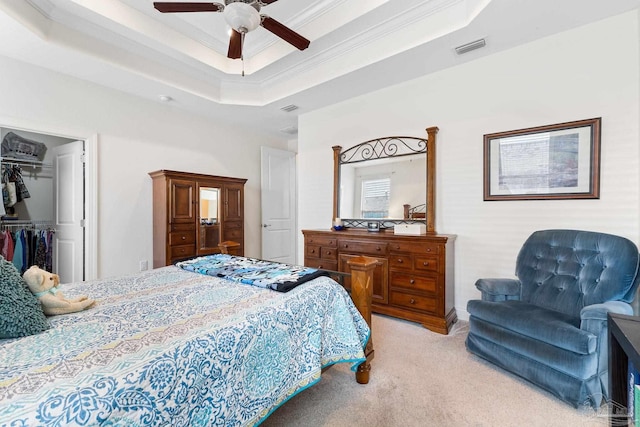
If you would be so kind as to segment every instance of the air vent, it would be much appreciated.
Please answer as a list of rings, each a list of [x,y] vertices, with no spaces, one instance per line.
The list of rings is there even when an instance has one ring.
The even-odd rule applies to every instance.
[[[295,126],[292,126],[281,129],[280,128],[280,132],[291,135],[294,135],[298,133],[298,128]]]
[[[279,108],[283,111],[287,112],[291,112],[298,109],[299,107],[295,105],[292,104]]]
[[[486,43],[484,39],[480,39],[475,41],[459,46],[455,48],[456,53],[460,55],[466,53],[470,51],[484,47]]]

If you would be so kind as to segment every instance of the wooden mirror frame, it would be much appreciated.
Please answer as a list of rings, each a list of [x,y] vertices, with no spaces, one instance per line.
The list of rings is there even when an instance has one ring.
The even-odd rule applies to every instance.
[[[427,134],[426,147],[426,206],[425,211],[426,231],[430,233],[435,233],[435,176],[436,164],[435,149],[436,135],[438,131],[438,127],[430,127],[426,129]],[[334,171],[333,202],[333,212],[332,221],[338,217],[339,190],[340,188],[340,166],[342,163],[340,157],[342,150],[342,146],[333,146]],[[405,223],[408,221],[391,219],[382,221],[386,223]],[[421,221],[413,220],[412,222],[423,222]],[[387,157],[394,157],[392,155]]]

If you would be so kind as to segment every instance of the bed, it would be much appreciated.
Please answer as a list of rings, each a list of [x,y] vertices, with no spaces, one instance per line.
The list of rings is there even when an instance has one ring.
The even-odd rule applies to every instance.
[[[373,350],[370,335],[371,274],[376,261],[364,258],[352,261],[352,297],[330,277],[319,277],[298,286],[288,292],[279,292],[169,266],[129,276],[62,286],[68,298],[85,293],[99,302],[87,311],[48,318],[51,329],[39,334],[17,339],[0,340],[0,426],[93,426],[97,425],[142,426],[257,425],[289,398],[319,381],[322,369],[340,362],[350,363],[359,383],[367,383]]]

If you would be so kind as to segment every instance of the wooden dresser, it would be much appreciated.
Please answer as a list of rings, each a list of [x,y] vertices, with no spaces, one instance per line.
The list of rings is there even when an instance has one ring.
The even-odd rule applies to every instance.
[[[363,255],[375,258],[378,262],[374,274],[372,311],[378,313],[421,323],[425,327],[435,332],[447,334],[451,325],[457,320],[454,305],[454,247],[455,235],[430,234],[417,236],[397,235],[390,231],[370,232],[365,229],[349,229],[342,231],[318,230],[303,230],[304,240],[305,266],[340,271],[344,272],[348,271],[347,261],[352,257]],[[346,288],[351,288],[347,278],[344,284]]]
[[[153,181],[153,268],[169,265],[179,260],[199,255],[206,255],[220,252],[218,244],[223,241],[233,241],[241,243],[232,253],[243,256],[244,252],[244,186],[246,179],[224,177],[164,170],[149,173]],[[215,198],[211,198],[209,194],[215,194]]]

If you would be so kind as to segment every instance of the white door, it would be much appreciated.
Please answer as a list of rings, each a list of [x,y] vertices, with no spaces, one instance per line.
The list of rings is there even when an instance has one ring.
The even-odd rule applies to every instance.
[[[54,159],[53,163],[54,175],[53,183],[54,187],[54,218],[55,230],[53,242],[53,269],[60,277],[61,283],[75,282],[84,280],[84,142],[80,141],[69,143],[54,147]]]
[[[295,180],[296,174],[295,153],[288,151],[265,147],[261,147],[261,197],[262,219],[262,259],[292,264],[295,264],[296,240],[296,229],[295,213],[296,207]]]

